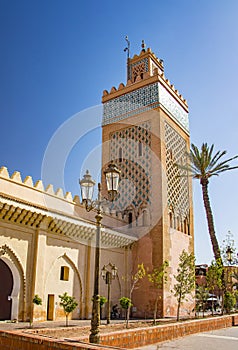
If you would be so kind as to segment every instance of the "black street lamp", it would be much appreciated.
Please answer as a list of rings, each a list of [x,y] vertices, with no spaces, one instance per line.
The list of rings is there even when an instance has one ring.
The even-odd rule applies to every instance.
[[[110,263],[106,266],[104,265],[101,272],[103,278],[108,287],[108,295],[107,300],[108,298],[107,316],[107,324],[110,324],[110,306],[111,286],[112,280],[114,280],[116,278],[117,274],[117,269],[115,265]],[[110,271],[109,269],[110,267]]]
[[[231,247],[229,246],[228,245],[226,252],[227,256],[227,260],[230,265],[232,262],[232,257],[233,251]]]
[[[99,331],[100,321],[100,306],[99,283],[99,277],[100,255],[100,239],[101,233],[102,209],[102,205],[104,201],[101,197],[101,183],[98,184],[98,196],[97,200],[93,201],[93,191],[95,183],[87,169],[86,173],[80,181],[82,201],[85,207],[88,212],[95,208],[96,212],[96,217],[95,215],[97,231],[96,232],[95,262],[94,279],[94,289],[92,310],[91,327],[89,339],[90,343],[99,343],[100,341]],[[106,179],[107,188],[108,192],[109,200],[112,201],[114,200],[118,192],[118,188],[120,175],[120,171],[112,161],[104,172]]]
[[[228,261],[229,265],[237,265],[238,263],[238,252],[235,257],[235,250],[233,250],[233,249],[229,244],[226,250],[226,260]]]

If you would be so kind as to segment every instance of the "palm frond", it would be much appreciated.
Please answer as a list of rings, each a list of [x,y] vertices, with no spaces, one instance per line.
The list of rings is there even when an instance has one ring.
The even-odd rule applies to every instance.
[[[190,162],[190,170],[193,174],[193,178],[208,178],[215,175],[219,175],[219,173],[238,168],[238,166],[231,167],[229,163],[230,162],[238,158],[238,155],[225,160],[221,161],[222,157],[226,155],[227,151],[226,150],[222,151],[217,151],[213,156],[214,148],[214,143],[209,147],[207,143],[203,143],[200,150],[193,144],[191,145],[190,158],[189,156]]]
[[[217,151],[213,156],[214,150],[214,143],[209,147],[207,143],[203,143],[200,150],[196,145],[192,144],[191,147],[190,153],[186,153],[187,157],[187,164],[175,164],[181,171],[179,175],[177,175],[181,177],[190,176],[196,179],[200,179],[204,178],[208,179],[213,176],[218,176],[219,174],[229,170],[237,169],[238,165],[236,166],[230,166],[230,162],[238,158],[238,155],[232,157],[228,159],[222,161],[222,157],[223,157],[227,154],[227,150],[221,151]],[[186,174],[182,173],[186,170]]]

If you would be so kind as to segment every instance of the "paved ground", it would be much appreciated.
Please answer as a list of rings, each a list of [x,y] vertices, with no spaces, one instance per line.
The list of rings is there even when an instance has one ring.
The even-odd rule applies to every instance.
[[[200,333],[189,336],[172,341],[161,343],[159,343],[139,348],[136,350],[198,350],[238,350],[238,326],[230,328],[208,332]]]

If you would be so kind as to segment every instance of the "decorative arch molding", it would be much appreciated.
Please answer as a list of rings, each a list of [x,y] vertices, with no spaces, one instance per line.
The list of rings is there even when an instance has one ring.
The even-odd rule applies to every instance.
[[[131,224],[131,226],[144,226],[142,227],[150,226],[152,221],[151,212],[148,205],[145,201],[142,201],[141,203],[136,206],[135,206],[132,204],[129,205],[124,212],[124,216],[126,215],[128,219],[128,224]],[[129,217],[130,213],[132,216],[132,222],[130,223],[129,221]]]
[[[141,221],[141,226],[150,226],[152,221],[151,212],[148,205],[144,200],[140,205],[138,209],[138,216],[141,218],[140,223]]]
[[[14,283],[13,289],[11,294],[12,304],[12,308],[11,319],[15,319],[23,321],[25,320],[25,316],[26,294],[26,281],[24,271],[21,263],[19,259],[13,250],[7,245],[0,246],[0,258],[7,264],[11,271],[13,275]]]
[[[58,258],[63,258],[72,268],[76,274],[76,275],[78,279],[80,292],[79,300],[80,306],[79,304],[80,310],[80,319],[82,316],[82,283],[80,274],[77,267],[73,261],[69,257],[65,252],[63,255]]]
[[[79,296],[79,308],[80,314],[79,312],[79,317],[82,318],[83,311],[83,307],[82,290],[82,282],[80,274],[75,264],[69,256],[65,253],[64,254],[57,257],[51,265],[46,278],[45,286],[45,290],[44,294],[46,298],[47,296],[46,287],[48,284],[47,282],[52,270],[54,267],[57,261],[57,260],[62,259],[66,261],[71,267],[75,273],[79,284],[80,295]]]

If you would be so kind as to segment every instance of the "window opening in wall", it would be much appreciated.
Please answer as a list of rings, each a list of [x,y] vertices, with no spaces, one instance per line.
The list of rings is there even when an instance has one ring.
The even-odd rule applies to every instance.
[[[176,228],[179,232],[180,230],[180,219],[178,215],[177,218],[177,226]]]
[[[69,280],[69,267],[67,266],[61,266],[60,273],[60,280],[67,281]]]
[[[138,148],[138,152],[139,156],[142,156],[143,152],[143,144],[140,142],[139,141]]]
[[[170,223],[170,227],[173,228],[173,215],[171,211],[169,214]]]
[[[128,216],[128,222],[130,229],[132,226],[132,213],[129,213]]]
[[[120,146],[119,151],[119,162],[122,162],[122,149]]]

